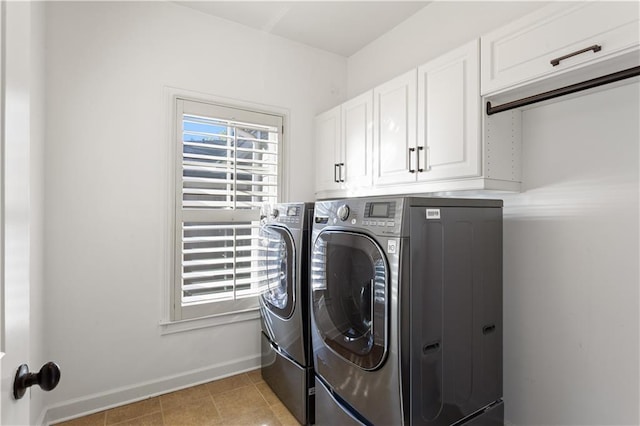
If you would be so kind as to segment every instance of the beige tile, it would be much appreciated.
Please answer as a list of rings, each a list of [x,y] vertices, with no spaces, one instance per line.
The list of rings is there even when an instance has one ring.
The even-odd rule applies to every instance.
[[[162,426],[164,425],[163,421],[163,417],[161,411],[156,413],[147,415],[133,419],[128,420],[124,422],[118,423],[115,425],[120,426]]]
[[[267,408],[269,407],[266,401],[255,386],[251,385],[219,394],[213,395],[213,399],[217,408],[225,423],[228,418],[235,417],[254,411],[261,408]]]
[[[183,406],[186,402],[209,397],[210,395],[206,385],[200,385],[195,387],[187,388],[179,391],[159,396],[162,410]]]
[[[254,425],[277,426],[300,426],[297,421],[263,380],[259,369],[249,372],[179,391],[58,424],[62,426],[162,426],[207,426],[211,425],[236,426]]]
[[[154,413],[160,412],[161,410],[159,399],[156,397],[119,407],[114,408],[106,411],[106,424],[110,425]]]
[[[254,410],[238,413],[233,413],[227,417],[224,418],[224,426],[281,426],[281,423],[274,413],[267,407],[263,406],[254,409]]]
[[[270,410],[271,409],[282,424],[284,426],[300,426],[300,424],[287,408],[282,402],[278,402],[278,403],[270,406]]]
[[[269,405],[273,405],[281,402],[277,396],[266,382],[262,382],[260,383],[256,383],[255,386],[265,399]]]
[[[255,369],[257,370],[253,370],[246,373],[249,378],[254,384],[256,383],[263,382],[262,374],[261,373],[261,369]]]
[[[55,426],[105,426],[106,412],[102,411],[97,413],[75,419],[56,424]]]
[[[168,426],[196,425],[201,426],[218,425],[222,425],[222,419],[217,410],[214,404],[211,395],[209,397],[187,402],[182,406],[163,410],[164,424]]]
[[[210,393],[214,396],[217,394],[237,389],[243,387],[251,385],[252,383],[247,374],[241,374],[239,375],[233,376],[223,379],[214,381],[206,384],[207,387]]]

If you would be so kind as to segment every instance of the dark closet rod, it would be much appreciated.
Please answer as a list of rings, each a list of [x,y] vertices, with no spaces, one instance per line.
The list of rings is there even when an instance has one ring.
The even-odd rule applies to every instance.
[[[493,107],[489,101],[486,103],[486,114],[490,115],[509,110],[522,107],[577,92],[593,88],[625,79],[634,77],[640,75],[640,66],[636,66],[628,69],[589,80],[539,94]]]

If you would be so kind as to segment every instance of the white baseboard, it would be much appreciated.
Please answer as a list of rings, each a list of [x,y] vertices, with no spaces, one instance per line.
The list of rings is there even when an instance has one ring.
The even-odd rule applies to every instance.
[[[152,397],[182,389],[255,369],[260,366],[260,354],[239,359],[231,362],[210,366],[200,369],[190,371],[177,375],[169,376],[155,380],[115,389],[104,392],[70,400],[50,406],[44,408],[37,425],[47,425],[91,414],[108,409],[142,400]]]

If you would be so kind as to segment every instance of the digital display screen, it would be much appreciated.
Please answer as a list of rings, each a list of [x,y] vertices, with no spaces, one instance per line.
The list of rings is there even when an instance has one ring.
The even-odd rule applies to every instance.
[[[369,217],[384,218],[390,217],[389,216],[389,203],[372,203],[370,207]]]
[[[286,213],[286,216],[296,216],[297,214],[297,208],[293,206],[289,206]]]

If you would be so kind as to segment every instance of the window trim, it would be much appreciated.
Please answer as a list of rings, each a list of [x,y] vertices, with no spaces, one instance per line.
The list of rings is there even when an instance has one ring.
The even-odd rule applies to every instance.
[[[289,180],[287,175],[289,154],[289,110],[281,107],[248,102],[171,87],[163,87],[166,119],[166,131],[167,199],[167,212],[164,231],[166,238],[165,258],[167,267],[164,273],[165,289],[163,296],[162,318],[160,324],[162,330],[166,330],[167,324],[180,323],[179,331],[185,331],[205,327],[246,320],[246,312],[258,311],[258,296],[241,300],[236,309],[221,313],[210,307],[217,302],[202,304],[188,307],[190,312],[185,312],[181,305],[181,286],[176,278],[180,268],[177,258],[178,232],[177,209],[178,195],[182,190],[181,185],[176,178],[180,166],[177,156],[176,138],[181,130],[181,122],[178,118],[177,104],[179,100],[237,109],[282,117],[282,123],[278,152],[278,202],[288,199],[289,187]],[[196,320],[216,317],[217,321],[198,321]]]

